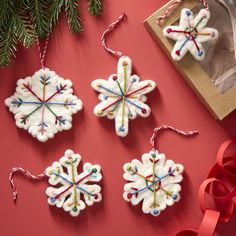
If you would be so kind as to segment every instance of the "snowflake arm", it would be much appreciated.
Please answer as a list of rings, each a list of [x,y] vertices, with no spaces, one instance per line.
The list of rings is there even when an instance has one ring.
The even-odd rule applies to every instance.
[[[150,80],[140,81],[140,78],[136,75],[132,75],[132,65],[130,57],[121,57],[118,62],[117,73],[112,75],[106,80],[98,79],[93,81],[91,85],[96,91],[100,93],[98,97],[101,102],[94,108],[94,114],[101,117],[106,116],[110,119],[115,119],[115,127],[117,135],[124,137],[128,134],[128,124],[130,119],[135,119],[138,115],[142,117],[146,117],[150,115],[151,110],[149,106],[145,104],[147,99],[145,94],[150,92],[155,89],[156,83]]]
[[[194,18],[191,10],[184,8],[181,13],[180,21],[179,26],[166,26],[163,31],[163,35],[176,41],[173,49],[171,54],[173,59],[177,61],[181,60],[186,54],[189,51],[195,59],[199,61],[204,59],[205,55],[205,52],[201,43],[204,42],[216,39],[218,36],[218,31],[212,28],[205,28],[206,25],[210,17],[210,12],[206,9],[201,9],[195,18]]]
[[[72,115],[82,109],[82,101],[73,95],[72,82],[69,80],[65,80],[57,75],[56,73],[47,69],[41,69],[35,73],[32,77],[27,77],[24,79],[19,79],[17,82],[16,92],[10,97],[5,100],[5,104],[9,107],[9,109],[15,116],[16,123],[17,127],[25,129],[40,141],[44,142],[53,137],[58,131],[67,130],[72,127]]]
[[[164,154],[160,154],[156,151],[150,151],[152,152],[143,154],[142,158],[142,162],[135,159],[130,163],[126,163],[123,168],[124,168],[124,179],[130,182],[125,184],[124,188],[124,192],[123,196],[125,200],[131,202],[134,206],[143,201],[142,208],[143,212],[147,214],[149,213],[155,216],[159,215],[167,206],[171,206],[180,199],[179,191],[180,192],[182,187],[178,184],[183,180],[182,173],[184,168],[181,164],[176,164],[172,161],[166,159]]]
[[[77,168],[81,160],[81,156],[78,154],[74,154],[74,152],[70,150],[67,150],[62,158],[58,162],[54,162],[51,167],[46,168],[46,174],[49,178],[48,183],[54,186],[60,186],[58,187],[48,187],[46,191],[48,198],[48,204],[52,205],[56,205],[57,207],[62,208],[73,216],[78,216],[81,210],[85,209],[86,205],[90,206],[97,202],[102,201],[101,188],[98,184],[89,184],[92,182],[99,182],[102,178],[101,172],[101,167],[98,165],[93,165],[89,163],[85,163],[83,167],[83,172],[80,174],[77,173]],[[67,173],[64,172],[63,168],[67,169]]]

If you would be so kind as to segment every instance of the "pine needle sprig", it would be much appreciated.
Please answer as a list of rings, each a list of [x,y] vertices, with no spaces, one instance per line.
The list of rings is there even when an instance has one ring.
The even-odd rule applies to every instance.
[[[32,21],[33,27],[36,33],[39,38],[43,38],[47,37],[49,30],[49,18],[47,2],[49,2],[46,0],[26,0],[25,5],[25,6],[28,10]]]
[[[82,29],[80,16],[78,8],[78,0],[0,0],[0,66],[5,66],[11,63],[11,58],[16,56],[17,44],[20,43],[27,48],[31,46],[39,38],[43,38],[48,36],[49,32],[51,32],[58,21],[60,14],[64,9],[69,27],[72,32],[78,32]],[[102,10],[102,5],[101,0],[88,0],[88,10],[91,15],[99,15]]]
[[[101,14],[102,10],[102,5],[101,0],[88,0],[88,10],[91,15],[97,15]]]
[[[1,27],[0,36],[0,66],[5,66],[9,64],[11,60],[12,57],[15,57],[15,53],[16,51],[18,42],[20,42],[26,47],[30,47],[33,43],[34,39],[33,41],[34,32],[32,26],[30,25],[26,15],[25,16],[25,11],[23,7],[24,5],[24,0],[15,0],[13,5],[12,6],[12,15],[7,16],[6,14],[5,16],[4,23]]]
[[[51,31],[53,27],[56,23],[57,23],[58,19],[64,5],[64,0],[51,0],[49,8],[49,21]]]
[[[78,5],[77,0],[66,0],[65,3],[65,10],[69,27],[72,32],[77,33],[75,32],[80,32],[82,29],[80,15],[79,17]]]

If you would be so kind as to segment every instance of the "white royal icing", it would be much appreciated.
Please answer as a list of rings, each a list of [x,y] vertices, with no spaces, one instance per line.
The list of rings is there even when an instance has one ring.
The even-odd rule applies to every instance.
[[[67,212],[68,212],[75,217],[79,215],[81,210],[85,209],[86,205],[90,206],[97,202],[102,201],[101,188],[98,184],[92,184],[92,182],[99,182],[102,178],[101,172],[101,167],[98,165],[93,165],[89,163],[85,163],[83,166],[83,171],[78,175],[77,168],[81,160],[81,156],[78,154],[74,154],[73,150],[66,150],[64,155],[58,162],[54,162],[51,166],[47,168],[45,173],[49,177],[48,181],[50,185],[57,186],[55,187],[49,187],[45,190],[48,197],[48,205],[55,205],[59,208],[63,208]],[[67,172],[64,171],[66,168]]]
[[[65,80],[56,74],[55,72],[45,68],[38,71],[33,75],[17,81],[17,86],[14,95],[6,99],[5,102],[9,109],[15,116],[16,123],[17,127],[27,130],[34,137],[43,142],[47,141],[49,138],[53,138],[56,133],[63,130],[69,130],[72,126],[72,115],[82,109],[82,101],[73,95],[72,82],[69,80]]]
[[[198,14],[194,17],[192,12],[190,9],[184,8],[181,13],[179,25],[174,25],[165,27],[163,31],[163,35],[176,41],[173,49],[171,55],[174,60],[178,61],[182,59],[186,54],[189,51],[195,59],[199,61],[204,59],[205,55],[205,52],[203,48],[202,43],[208,41],[216,39],[218,36],[218,32],[216,29],[205,27],[210,17],[210,11],[206,9],[201,9]]]
[[[172,160],[166,160],[165,154],[159,154],[158,151],[151,151],[142,155],[142,162],[136,159],[132,160],[130,163],[126,163],[123,168],[124,170],[124,174],[123,176],[125,180],[130,181],[124,185],[124,192],[123,196],[125,200],[132,203],[132,205],[136,205],[142,201],[142,211],[147,214],[149,213],[154,216],[158,216],[167,206],[172,206],[176,202],[180,200],[180,195],[181,187],[179,183],[183,180],[182,173],[184,169],[183,165],[179,164],[175,164]]]
[[[117,74],[112,74],[107,80],[99,79],[93,81],[91,85],[96,91],[100,93],[98,98],[101,102],[94,108],[94,114],[101,117],[105,116],[109,119],[115,119],[115,126],[116,132],[118,136],[124,137],[128,134],[129,130],[128,124],[130,119],[135,119],[138,115],[142,117],[147,117],[150,115],[151,111],[150,107],[145,104],[147,97],[144,95],[155,89],[156,85],[154,81],[150,80],[140,81],[140,78],[136,75],[132,75],[132,65],[131,60],[128,56],[124,56],[119,59],[118,63]]]

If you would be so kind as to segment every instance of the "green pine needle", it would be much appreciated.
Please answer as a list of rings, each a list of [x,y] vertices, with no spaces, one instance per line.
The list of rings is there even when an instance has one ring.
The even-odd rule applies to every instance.
[[[88,9],[90,14],[93,15],[97,15],[101,14],[102,9],[102,5],[101,0],[88,0]]]
[[[48,17],[47,4],[46,6],[47,1],[43,0],[26,0],[26,6],[28,9],[31,16],[33,27],[35,30],[38,37],[41,38],[47,37],[49,30],[49,21]]]
[[[82,28],[81,25],[81,20],[79,16],[77,0],[66,0],[65,3],[65,9],[68,21],[69,28],[70,28],[72,32],[80,32]]]
[[[64,0],[51,0],[51,3],[49,7],[49,19],[50,29],[52,29],[52,28],[57,22],[60,14],[62,10],[62,8],[64,4]]]
[[[5,66],[9,64],[12,56],[15,56],[16,49],[17,43],[17,39],[15,34],[14,33],[14,24],[15,20],[16,19],[12,18],[5,27],[5,29],[3,30],[1,30],[0,35],[1,40],[0,45],[0,66]]]
[[[23,44],[23,46],[27,48],[31,46],[33,46],[32,45],[34,41],[35,36],[34,31],[32,27],[29,23],[30,21],[26,16],[16,15],[15,16],[15,22],[14,26],[15,28],[15,32],[14,32],[19,41]]]
[[[65,10],[69,27],[72,32],[77,32],[81,31],[81,21],[78,9],[78,0],[0,0],[0,66],[5,66],[10,64],[12,57],[15,57],[18,43],[20,43],[27,48],[33,44],[37,38],[42,38],[47,37],[49,33],[58,21],[60,13]],[[91,15],[97,15],[101,13],[102,9],[101,0],[88,0],[88,10]]]

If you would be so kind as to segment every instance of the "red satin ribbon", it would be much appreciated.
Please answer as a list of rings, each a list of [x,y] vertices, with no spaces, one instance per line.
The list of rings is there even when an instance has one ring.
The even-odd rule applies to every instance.
[[[236,186],[229,188],[229,181],[236,181],[236,173],[235,169],[232,168],[233,163],[235,168],[236,156],[225,156],[226,150],[232,145],[236,145],[236,139],[228,139],[221,145],[218,151],[217,156],[217,161],[210,171],[206,180],[204,180],[199,189],[199,201],[200,207],[204,215],[202,221],[198,230],[188,229],[180,232],[175,236],[212,236],[218,223],[227,223],[232,217],[234,210],[235,205],[233,199],[236,195]],[[211,209],[207,207],[206,196],[207,194],[210,198],[214,200],[217,209]]]

